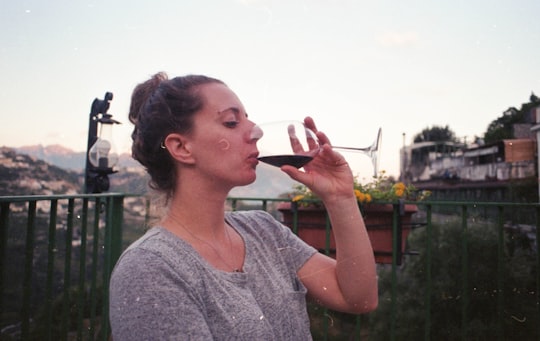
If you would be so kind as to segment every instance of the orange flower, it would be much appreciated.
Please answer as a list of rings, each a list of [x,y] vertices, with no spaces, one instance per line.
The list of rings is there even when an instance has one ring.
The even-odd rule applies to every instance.
[[[301,200],[306,196],[302,195],[297,195],[293,197],[292,200],[294,202],[296,202]]]
[[[407,185],[402,182],[398,182],[394,183],[392,177],[386,176],[384,171],[380,171],[380,175],[375,178],[371,183],[361,184],[355,176],[354,182],[354,194],[359,204],[366,204],[372,202],[381,202],[394,201],[399,199],[412,200],[422,200],[429,196],[430,192],[424,191],[419,192],[411,185]],[[291,196],[294,196],[292,200],[294,202],[302,200],[301,205],[313,205],[318,203],[309,202],[312,199],[319,199],[304,185],[297,185]]]
[[[365,194],[360,191],[361,190],[355,189],[354,192],[357,199],[360,203],[363,203],[365,200]]]
[[[395,184],[392,187],[396,196],[399,198],[403,197],[405,193],[406,189],[406,185],[403,182],[399,182]]]
[[[371,194],[367,193],[365,195],[365,199],[366,203],[368,203],[372,201],[372,197]]]
[[[392,186],[396,189],[394,190],[404,190],[406,189],[406,185],[402,182],[399,182],[395,184]]]

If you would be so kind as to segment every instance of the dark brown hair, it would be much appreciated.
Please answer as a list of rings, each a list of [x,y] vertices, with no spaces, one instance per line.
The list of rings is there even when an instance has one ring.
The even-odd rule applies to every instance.
[[[135,125],[132,135],[132,156],[144,166],[150,176],[150,188],[165,193],[167,200],[172,196],[176,183],[176,170],[173,160],[167,151],[162,145],[167,135],[174,132],[183,133],[189,133],[192,128],[194,114],[202,108],[204,104],[203,99],[197,90],[202,85],[212,83],[224,84],[222,81],[202,75],[190,75],[174,78],[169,80],[166,74],[161,72],[154,75],[148,80],[136,86],[132,95],[129,116],[129,120]]]

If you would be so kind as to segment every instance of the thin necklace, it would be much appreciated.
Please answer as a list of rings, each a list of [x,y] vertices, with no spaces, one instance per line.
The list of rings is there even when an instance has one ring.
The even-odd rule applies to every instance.
[[[170,215],[168,215],[169,218],[175,222],[193,238],[209,246],[216,254],[225,265],[230,268],[234,272],[242,272],[242,270],[233,266],[229,265],[231,264],[225,260],[214,246],[209,242],[205,240],[198,237],[187,228],[179,221],[174,217]],[[229,247],[231,251],[231,254],[233,254],[232,242],[227,226],[225,232],[229,243]]]

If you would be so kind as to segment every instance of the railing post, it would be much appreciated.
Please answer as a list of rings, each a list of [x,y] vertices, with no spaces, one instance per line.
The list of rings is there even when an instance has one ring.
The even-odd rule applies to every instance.
[[[83,340],[83,323],[85,307],[86,281],[86,259],[87,237],[88,215],[88,198],[84,198],[83,203],[81,217],[81,240],[79,262],[79,276],[78,295],[79,295],[77,304],[78,308],[77,325],[77,340]]]
[[[99,243],[100,229],[100,217],[101,213],[102,201],[99,197],[95,199],[94,208],[93,231],[92,258],[91,276],[90,293],[90,299],[91,303],[90,312],[90,317],[89,340],[95,340],[96,326],[96,317],[98,290],[97,284],[98,278]]]
[[[292,201],[294,202],[291,202],[291,210],[293,214],[293,216],[292,221],[293,221],[292,225],[292,230],[294,234],[298,235],[298,204],[296,201]]]
[[[122,251],[122,232],[123,210],[123,196],[107,197],[107,213],[105,235],[105,264],[103,274],[103,295],[102,328],[102,334],[103,340],[107,340],[110,331],[109,320],[109,312],[108,308],[109,302],[109,292],[108,288],[110,279],[110,276],[116,262],[120,256]]]
[[[399,214],[396,221],[393,222],[396,224],[396,230],[395,232],[396,238],[394,247],[396,251],[395,253],[396,265],[401,265],[403,256],[402,244],[403,240],[403,225],[402,218],[405,214],[405,205],[403,200],[398,200],[398,204],[394,204],[397,206],[398,214]],[[396,210],[396,207],[393,208]]]
[[[327,211],[325,214],[325,254],[330,257],[331,251],[331,238],[332,234],[330,217],[329,216]]]
[[[109,300],[108,287],[110,279],[110,270],[112,267],[112,230],[113,226],[112,221],[112,216],[113,212],[112,208],[111,197],[106,197],[106,204],[105,230],[104,241],[104,265],[102,275],[103,278],[102,283],[102,296],[103,300],[101,328],[101,338],[103,341],[107,340],[110,328],[109,327],[109,317],[108,310]]]
[[[30,308],[32,288],[34,245],[34,244],[36,209],[36,200],[32,200],[28,203],[27,226],[26,233],[25,256],[24,276],[23,285],[23,298],[21,314],[21,339],[26,341],[29,337],[30,321]]]
[[[498,317],[497,329],[498,339],[503,341],[504,331],[504,286],[503,278],[504,268],[504,206],[497,206],[498,212],[498,222],[497,227],[498,231],[497,246],[497,319]]]
[[[64,270],[63,307],[62,311],[61,334],[61,339],[67,339],[71,316],[70,315],[70,297],[71,275],[71,267],[72,245],[73,234],[74,216],[74,198],[70,198],[68,201],[68,209],[67,224],[65,234],[65,247]]]
[[[111,266],[109,270],[111,273],[113,268],[120,256],[122,252],[122,239],[123,231],[122,227],[123,221],[123,212],[124,196],[113,196],[112,214],[112,218],[111,251]]]
[[[45,300],[47,323],[46,328],[47,340],[53,340],[53,334],[52,330],[53,324],[53,289],[55,256],[57,251],[56,240],[56,230],[57,218],[58,200],[53,198],[50,202],[49,227],[48,236],[48,250],[47,273],[46,293]]]
[[[468,281],[468,227],[467,229],[468,205],[462,205],[462,265],[462,317],[461,321],[462,327],[462,340],[467,340],[468,330],[468,306],[469,302]]]
[[[432,205],[428,204],[426,207],[426,256],[425,255],[426,262],[425,266],[426,276],[425,305],[425,327],[424,340],[431,340],[431,307],[432,285],[432,240],[433,236],[432,231]]]
[[[3,294],[5,292],[4,279],[5,264],[4,262],[7,256],[7,240],[8,236],[9,216],[9,210],[10,202],[2,202],[0,205],[0,316],[3,316],[4,309]]]
[[[536,305],[538,310],[538,314],[540,317],[540,253],[538,250],[538,246],[540,239],[540,206],[536,206],[536,241],[537,245],[536,260],[536,276],[537,274],[536,283]],[[537,321],[538,335],[540,335],[540,321]],[[539,161],[540,163],[540,158]]]
[[[398,248],[400,249],[402,245],[398,245],[398,237],[399,211],[399,204],[393,204],[392,233],[392,253],[391,276],[391,307],[390,336],[391,340],[395,340],[396,336],[396,324],[397,314],[396,310],[397,300],[397,264]]]

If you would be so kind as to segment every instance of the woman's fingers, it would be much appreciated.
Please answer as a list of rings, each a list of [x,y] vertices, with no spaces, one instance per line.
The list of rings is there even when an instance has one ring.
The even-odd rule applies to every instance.
[[[292,149],[295,154],[299,154],[304,151],[303,147],[296,134],[296,130],[294,125],[290,124],[287,128],[288,130],[288,134],[291,146]]]

